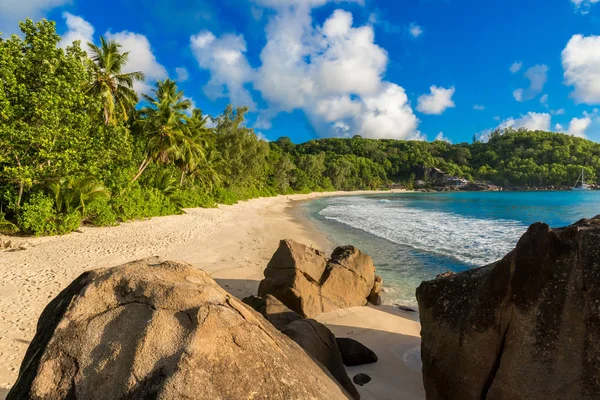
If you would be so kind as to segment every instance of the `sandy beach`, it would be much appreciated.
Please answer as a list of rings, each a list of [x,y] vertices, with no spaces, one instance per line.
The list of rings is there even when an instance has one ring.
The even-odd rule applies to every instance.
[[[19,366],[30,341],[34,336],[38,317],[48,302],[82,272],[95,268],[116,266],[126,262],[152,256],[187,262],[210,273],[221,286],[239,298],[255,294],[264,269],[281,239],[288,238],[330,252],[335,245],[313,227],[295,205],[299,201],[321,196],[341,195],[346,193],[283,196],[251,200],[232,206],[221,206],[216,209],[189,209],[184,215],[164,217],[132,222],[109,228],[84,227],[78,232],[59,237],[29,238],[1,238],[13,241],[13,248],[22,246],[24,250],[0,251],[0,391],[0,400],[4,398],[17,376]],[[424,399],[424,392],[419,367],[413,360],[420,342],[418,316],[414,313],[406,313],[390,306],[338,310],[318,317],[338,336],[355,338],[374,350],[379,355],[379,362],[372,365],[348,368],[350,378],[361,371],[373,377],[372,383],[358,388],[363,399]]]

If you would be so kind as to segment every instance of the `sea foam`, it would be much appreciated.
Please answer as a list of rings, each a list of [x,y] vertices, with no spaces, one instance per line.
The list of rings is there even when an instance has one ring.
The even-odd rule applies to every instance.
[[[365,198],[361,199],[348,199],[336,204],[328,206],[319,212],[324,217],[363,231],[398,244],[410,247],[419,251],[431,253],[440,256],[449,257],[467,265],[474,266],[485,265],[498,260],[513,249],[521,235],[526,231],[527,227],[519,221],[502,219],[487,219],[473,218],[451,213],[413,208],[397,201],[384,202]]]

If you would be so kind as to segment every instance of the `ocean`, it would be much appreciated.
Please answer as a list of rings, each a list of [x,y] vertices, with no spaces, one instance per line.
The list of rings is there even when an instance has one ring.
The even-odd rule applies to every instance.
[[[600,191],[590,192],[469,192],[447,193],[409,193],[321,198],[304,204],[304,212],[335,245],[351,244],[372,256],[380,276],[384,279],[384,302],[388,304],[398,304],[416,307],[415,290],[423,280],[433,279],[437,274],[448,271],[458,272],[485,265],[500,259],[514,248],[518,240],[532,223],[544,222],[553,227],[567,226],[583,218],[590,218],[600,214]]]

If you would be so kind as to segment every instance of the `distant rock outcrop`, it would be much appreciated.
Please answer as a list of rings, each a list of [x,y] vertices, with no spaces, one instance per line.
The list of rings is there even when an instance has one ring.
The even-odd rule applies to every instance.
[[[422,353],[424,382],[427,399],[463,400],[476,399],[501,400],[515,399],[544,400],[548,399],[581,400],[600,398],[600,216],[590,220],[583,220],[569,227],[556,229],[540,223],[531,226],[512,252],[500,261],[485,267],[423,283],[417,290],[422,328]]]
[[[223,290],[204,272],[186,264],[148,259],[109,269],[102,269],[84,273],[62,292],[46,307],[39,320],[36,334],[26,354],[17,381],[8,396],[8,400],[25,399],[204,399],[348,399],[348,394],[335,381],[323,366],[315,362],[294,342],[279,332],[261,316]]]
[[[375,285],[375,269],[371,257],[351,246],[337,248],[329,259],[321,252],[290,240],[283,240],[264,272],[265,278],[259,285],[258,294],[261,298],[271,294],[292,310],[307,318],[314,318],[322,313],[337,309],[365,305]]]

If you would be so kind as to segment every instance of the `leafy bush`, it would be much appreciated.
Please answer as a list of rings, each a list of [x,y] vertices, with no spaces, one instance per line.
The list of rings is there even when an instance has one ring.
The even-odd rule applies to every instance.
[[[176,205],[181,208],[194,208],[198,207],[207,208],[212,208],[216,207],[216,202],[209,194],[201,192],[197,190],[189,189],[179,190],[175,192],[170,196],[170,200]]]
[[[87,205],[86,210],[85,221],[89,222],[97,226],[112,226],[116,225],[117,221],[117,216],[112,207],[106,198],[100,198],[95,200],[94,200]]]
[[[215,200],[218,204],[231,205],[236,204],[239,200],[237,195],[232,191],[222,188],[218,188],[214,190],[213,196]]]
[[[79,212],[75,211],[65,214],[56,214],[54,201],[42,193],[35,193],[27,203],[23,205],[18,216],[17,221],[20,229],[26,233],[34,234],[35,236],[48,235],[58,235],[68,233],[74,231],[80,226],[81,218]]]
[[[118,219],[124,221],[154,217],[181,213],[180,209],[163,194],[158,189],[152,188],[142,188],[133,186],[117,197],[113,198],[113,207],[117,215]]]
[[[5,234],[13,234],[19,232],[19,228],[16,225],[9,221],[5,219],[5,213],[4,213],[0,211],[0,233]]]

